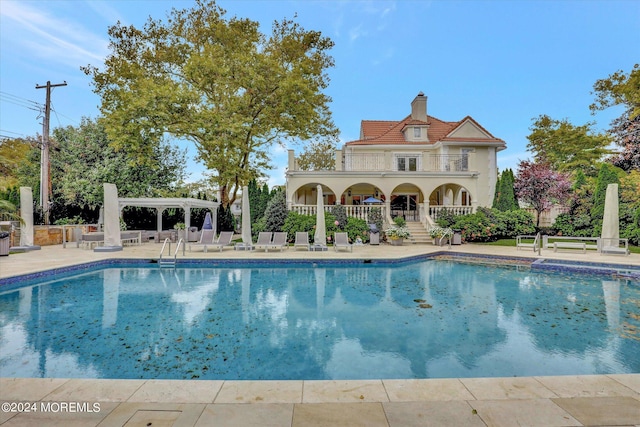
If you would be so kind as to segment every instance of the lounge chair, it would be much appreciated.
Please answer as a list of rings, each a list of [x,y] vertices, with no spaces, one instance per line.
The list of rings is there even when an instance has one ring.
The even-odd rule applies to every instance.
[[[189,251],[192,251],[194,247],[203,247],[205,254],[207,251],[207,246],[212,246],[214,243],[215,235],[214,230],[208,229],[203,229],[201,234],[200,239],[197,243],[191,243],[189,246]]]
[[[272,242],[268,245],[268,249],[274,249],[274,250],[278,249],[281,251],[284,249],[288,249],[288,244],[287,240],[288,236],[286,232],[275,232],[273,236]]]
[[[347,250],[347,249],[352,252],[353,250],[353,245],[349,243],[348,234],[345,232],[336,232],[335,235],[334,247],[335,251],[341,250],[343,249]]]
[[[223,248],[231,245],[231,241],[233,237],[233,232],[231,231],[222,231],[219,236],[218,240],[214,243],[210,245],[213,248],[219,249],[220,253],[223,249]],[[206,245],[205,247],[205,253],[206,251]]]
[[[306,251],[310,250],[309,237],[309,236],[308,232],[296,232],[295,242],[294,245],[294,249],[297,250],[298,248],[302,248],[308,250]]]
[[[254,246],[255,250],[263,250],[268,251],[269,247],[269,246],[272,242],[272,237],[273,233],[271,232],[259,232],[258,239],[255,245]]]

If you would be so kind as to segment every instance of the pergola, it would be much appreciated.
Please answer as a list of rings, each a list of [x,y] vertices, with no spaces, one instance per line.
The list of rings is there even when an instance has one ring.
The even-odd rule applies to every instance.
[[[217,211],[220,203],[192,198],[118,198],[118,205],[120,213],[127,206],[131,206],[152,208],[156,209],[157,215],[157,232],[162,231],[162,213],[165,209],[172,208],[179,208],[184,210],[184,221],[187,231],[190,226],[190,210],[193,208],[207,208],[211,211],[214,234],[217,230]]]

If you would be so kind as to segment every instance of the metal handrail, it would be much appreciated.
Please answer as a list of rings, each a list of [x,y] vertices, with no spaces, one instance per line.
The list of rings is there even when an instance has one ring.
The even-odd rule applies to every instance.
[[[177,261],[177,255],[179,251],[181,244],[183,248],[183,256],[185,256],[185,243],[182,238],[180,238],[177,244],[176,249],[174,253],[174,263],[178,262]]]
[[[542,243],[541,240],[541,234],[542,233],[538,232],[534,240],[533,246],[534,252],[536,251],[536,247],[537,247],[538,255],[539,257],[541,254]]]
[[[160,258],[161,260],[164,252],[165,246],[166,248],[167,242],[169,245],[169,254],[171,250],[171,242],[169,238],[166,238],[164,241],[163,245],[160,252]]]

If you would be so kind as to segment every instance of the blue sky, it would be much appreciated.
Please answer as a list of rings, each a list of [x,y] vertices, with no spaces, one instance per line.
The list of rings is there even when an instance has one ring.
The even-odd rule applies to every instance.
[[[568,118],[576,126],[595,120],[597,129],[603,130],[622,110],[614,108],[591,116],[588,106],[594,100],[591,92],[594,82],[620,69],[628,73],[640,58],[640,49],[637,38],[640,33],[640,2],[634,0],[574,1],[293,1],[242,0],[218,2],[229,14],[260,21],[263,32],[270,32],[272,21],[295,16],[305,29],[319,30],[334,41],[335,67],[329,70],[331,82],[327,92],[333,99],[331,108],[343,142],[357,139],[361,120],[400,120],[410,113],[410,101],[421,91],[428,95],[428,114],[446,121],[460,120],[468,114],[496,136],[506,141],[507,149],[498,154],[498,168],[515,168],[519,160],[527,158],[526,145],[532,118],[544,113],[556,119]],[[89,64],[99,66],[108,53],[107,28],[119,21],[141,27],[148,17],[165,18],[169,9],[191,7],[192,0],[30,1],[0,0],[0,135],[12,137],[34,136],[42,131],[38,112],[25,107],[31,101],[44,103],[45,89],[35,90],[36,84],[68,82],[68,86],[54,89],[52,96],[52,127],[78,124],[82,116],[97,117],[100,99],[92,92],[89,78],[78,67]],[[283,184],[287,156],[284,148],[274,147],[272,159],[275,169],[270,172],[270,185]],[[189,154],[190,180],[199,180],[204,167],[192,161],[195,152],[192,148]],[[297,145],[292,147],[299,153],[303,146]]]

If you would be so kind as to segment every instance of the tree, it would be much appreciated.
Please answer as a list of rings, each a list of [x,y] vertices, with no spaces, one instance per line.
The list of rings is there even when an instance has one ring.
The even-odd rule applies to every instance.
[[[325,141],[316,141],[306,145],[303,151],[298,158],[298,165],[301,170],[308,171],[335,170],[335,156],[336,146],[333,140],[329,140]]]
[[[115,151],[110,145],[104,127],[96,121],[84,117],[78,127],[69,126],[54,129],[52,133],[51,168],[52,191],[53,195],[52,220],[79,215],[83,209],[95,210],[103,201],[104,192],[103,183],[114,183],[118,188],[119,197],[139,197],[160,196],[174,191],[176,184],[184,178],[184,153],[163,142],[152,149],[145,165],[133,164],[126,150]],[[21,185],[26,185],[39,190],[39,149],[33,148],[30,154],[31,163],[24,163],[19,172]],[[94,213],[83,212],[84,220],[93,221],[98,219],[85,217]]]
[[[519,162],[517,176],[514,184],[517,196],[521,200],[530,204],[536,212],[536,227],[539,227],[540,217],[541,213],[557,203],[563,203],[568,199],[570,188],[570,183],[567,174],[554,171],[549,164],[543,163],[535,163],[525,160]]]
[[[589,106],[593,113],[617,105],[625,105],[625,110],[622,115],[612,121],[609,132],[616,144],[623,148],[622,154],[613,158],[613,164],[626,171],[633,170],[640,170],[640,64],[635,64],[633,69],[628,75],[621,70],[611,74],[608,78],[597,80],[592,93],[596,96],[596,101]]]
[[[512,169],[506,169],[500,176],[496,185],[496,193],[494,200],[493,207],[501,211],[511,211],[519,208],[514,189],[514,183],[515,179]]]
[[[334,65],[333,58],[327,53],[334,43],[317,31],[307,31],[292,20],[274,21],[270,35],[261,34],[258,22],[235,17],[226,19],[224,10],[217,6],[214,0],[196,0],[193,9],[172,10],[166,21],[149,19],[142,29],[117,24],[109,28],[111,54],[107,57],[103,71],[91,66],[83,67],[83,71],[93,78],[94,91],[102,97],[101,109],[107,131],[115,147],[129,146],[138,153],[138,161],[142,161],[165,134],[194,142],[200,160],[215,173],[212,177],[220,190],[222,204],[226,205],[234,201],[239,187],[260,176],[270,167],[268,150],[274,143],[321,138],[336,138],[337,134],[328,106],[331,99],[322,92],[328,85],[329,80],[326,69]]]
[[[549,164],[552,169],[559,171],[571,171],[579,169],[585,170],[590,175],[594,175],[597,171],[594,166],[606,155],[613,153],[606,147],[611,143],[611,138],[604,134],[594,132],[592,128],[595,123],[590,123],[580,126],[574,126],[567,119],[555,120],[546,115],[542,115],[533,119],[533,123],[530,128],[531,132],[527,137],[529,141],[527,148],[533,155],[536,162]]]
[[[611,123],[611,127],[609,131],[617,145],[622,147],[622,152],[617,156],[612,159],[613,165],[627,171],[635,170],[640,172],[640,115],[636,115],[633,119],[629,119],[631,112],[630,108],[623,115],[615,119]]]
[[[626,112],[627,116],[631,120],[640,115],[640,64],[635,64],[632,71],[628,74],[624,73],[622,70],[618,70],[605,79],[596,80],[592,94],[596,95],[596,99],[594,103],[589,106],[592,112],[603,110],[616,105],[624,105],[631,110]]]
[[[27,157],[32,148],[38,145],[37,141],[34,139],[27,140],[23,139],[7,139],[0,140],[0,189],[6,189],[15,185],[19,182],[17,172],[18,168],[23,162],[27,161]]]
[[[607,188],[609,184],[619,184],[620,181],[615,167],[604,162],[600,167],[592,200],[591,214],[591,218],[594,234],[600,235],[604,213],[604,208]]]
[[[281,190],[276,192],[269,202],[264,213],[265,223],[265,231],[277,232],[281,231],[288,216],[288,211],[286,201],[286,192]]]

